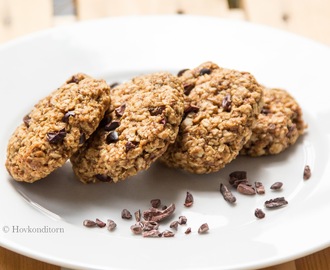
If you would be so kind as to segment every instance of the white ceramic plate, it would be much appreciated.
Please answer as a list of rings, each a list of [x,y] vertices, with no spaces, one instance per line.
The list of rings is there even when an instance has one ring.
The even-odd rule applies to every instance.
[[[65,267],[83,269],[245,269],[264,267],[294,259],[327,247],[330,242],[329,230],[330,192],[330,162],[329,158],[330,126],[329,86],[330,48],[292,34],[248,23],[211,18],[183,16],[165,16],[161,17],[132,17],[98,20],[50,30],[8,43],[0,47],[1,130],[0,233],[0,244],[19,253]],[[307,133],[291,148],[277,156],[257,158],[239,157],[218,173],[207,175],[193,175],[169,169],[156,163],[147,171],[115,185],[100,184],[94,185],[83,185],[74,177],[69,163],[45,179],[33,184],[18,183],[10,179],[4,167],[6,146],[11,133],[38,100],[60,85],[73,73],[82,72],[113,82],[121,82],[135,75],[158,71],[169,71],[174,73],[183,68],[191,68],[209,59],[222,66],[252,72],[259,82],[267,86],[285,88],[295,97],[302,107],[305,119],[309,126]],[[134,221],[121,220],[121,209],[126,208],[132,212],[149,208],[152,198],[160,198],[164,204],[176,203],[177,209],[173,217],[161,225],[161,230],[168,229],[169,222],[184,214],[188,219],[188,225],[180,226],[174,238],[153,239],[132,235],[130,228]],[[220,182],[227,183],[229,173],[235,170],[246,170],[251,181],[262,181],[266,188],[266,195],[245,196],[235,193],[238,202],[234,207],[225,202],[219,192]],[[265,210],[267,216],[261,220],[255,219],[254,210],[258,207],[264,209],[264,200],[284,196],[289,202],[288,206],[273,211]],[[88,229],[82,225],[83,219],[105,219],[112,218],[118,225],[113,233],[100,228]],[[191,208],[183,207],[186,191],[190,191],[196,200]],[[302,179],[303,169],[307,163],[312,168],[312,178],[306,182]],[[274,192],[268,188],[276,181],[283,181],[283,191]],[[207,234],[199,235],[196,230],[206,221],[211,229]],[[188,235],[183,233],[189,225],[193,232]]]

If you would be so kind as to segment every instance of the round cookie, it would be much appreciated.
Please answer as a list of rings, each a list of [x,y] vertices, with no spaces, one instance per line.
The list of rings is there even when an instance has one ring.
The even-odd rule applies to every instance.
[[[71,77],[65,84],[37,103],[29,114],[24,117],[23,122],[14,132],[9,141],[7,149],[7,154],[6,167],[9,173],[15,180],[19,181],[32,182],[44,178],[57,168],[63,165],[70,157],[90,136],[98,126],[100,121],[103,117],[110,103],[110,88],[104,80],[96,80],[84,74],[79,73]]]
[[[252,135],[249,141],[245,144],[240,153],[244,155],[257,156],[277,154],[283,151],[296,142],[299,136],[303,134],[306,127],[302,117],[302,111],[299,105],[291,95],[286,91],[282,89],[274,89],[264,88],[264,104],[260,114],[259,113],[257,121],[252,131]]]
[[[164,153],[170,143],[174,142],[178,132],[184,109],[183,102],[183,92],[182,85],[178,78],[168,73],[155,73],[147,75],[136,77],[130,81],[115,87],[111,91],[111,103],[110,108],[100,126],[90,139],[86,143],[76,154],[71,157],[74,171],[81,181],[86,183],[95,182],[116,182],[127,178],[136,174],[142,170],[146,170],[151,164],[155,160]]]
[[[184,169],[190,172],[199,174],[215,172],[222,168],[236,157],[243,146],[249,139],[251,135],[251,127],[255,122],[261,108],[262,88],[250,73],[221,68],[211,62],[206,62],[194,69],[181,71],[178,75],[183,84],[185,97],[185,114],[175,143],[171,145],[161,159],[166,164],[171,167]]]

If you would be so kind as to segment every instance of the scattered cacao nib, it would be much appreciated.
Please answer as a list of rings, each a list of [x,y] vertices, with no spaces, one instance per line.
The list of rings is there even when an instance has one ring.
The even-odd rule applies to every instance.
[[[89,220],[87,219],[83,221],[83,225],[86,227],[96,227],[97,225],[95,221]]]
[[[25,115],[27,116],[24,116],[23,121],[26,127],[29,127],[30,126],[31,118],[29,115]]]
[[[168,230],[164,230],[166,231],[162,232],[162,236],[165,237],[174,237],[175,235],[172,231]]]
[[[224,98],[222,102],[222,106],[224,110],[224,111],[229,112],[230,112],[231,108],[232,101],[231,100],[231,95],[228,93]]]
[[[181,225],[183,225],[187,223],[187,218],[184,216],[179,216],[179,221],[177,222]]]
[[[226,201],[230,203],[234,203],[236,202],[236,198],[228,188],[227,186],[221,183],[220,186],[220,192],[223,196],[223,197]]]
[[[138,210],[134,213],[134,214],[136,222],[140,222],[141,220],[141,213],[140,209]]]
[[[67,123],[69,122],[69,118],[72,116],[75,116],[75,112],[73,111],[69,111],[67,112],[66,112],[62,118],[62,122]]]
[[[124,113],[126,108],[126,104],[122,104],[121,106],[115,109],[115,113],[117,117],[122,117]]]
[[[191,207],[193,204],[194,200],[193,195],[189,192],[187,190],[186,195],[184,206],[189,207]]]
[[[102,174],[96,174],[95,177],[96,179],[102,182],[112,182],[113,180],[110,176]]]
[[[157,230],[150,230],[152,231],[148,231],[142,232],[142,236],[145,237],[161,237],[162,235],[162,233]]]
[[[257,194],[265,194],[265,189],[262,183],[260,182],[255,182],[255,189]]]
[[[140,223],[143,231],[147,231],[156,230],[159,228],[159,223],[154,221],[141,221]]]
[[[256,191],[255,190],[251,185],[243,183],[240,183],[237,187],[237,191],[242,194],[247,195],[252,195],[256,194]]]
[[[113,88],[119,85],[121,83],[115,82],[109,85],[111,89],[112,88]]]
[[[86,141],[86,137],[85,133],[81,133],[80,136],[79,141],[79,145],[81,145],[85,143]]]
[[[127,141],[126,146],[125,144],[126,150],[127,153],[129,151],[136,148],[139,144],[139,142],[131,141]]]
[[[190,234],[191,232],[191,227],[188,227],[185,232],[185,234]]]
[[[121,215],[122,218],[125,219],[131,219],[132,217],[131,212],[130,214],[129,210],[125,209],[123,209]]]
[[[194,89],[195,85],[193,84],[183,84],[184,92],[185,95],[189,95],[192,90]]]
[[[142,234],[142,228],[139,224],[135,224],[130,227],[131,231],[135,234]]]
[[[108,219],[107,222],[107,230],[110,231],[111,231],[115,229],[117,225],[116,224],[113,220]]]
[[[280,197],[276,198],[265,201],[265,204],[266,208],[277,208],[287,205],[288,203],[285,199],[284,197]]]
[[[237,187],[239,183],[244,182],[242,183],[246,183],[248,182],[247,177],[247,172],[245,171],[233,171],[233,172],[229,174],[229,182],[232,186]]]
[[[308,180],[311,176],[311,170],[309,165],[307,165],[304,167],[303,178],[304,180]]]
[[[164,219],[170,216],[175,210],[175,206],[172,202],[172,204],[165,209],[166,210],[160,210],[156,208],[150,208],[150,209],[143,212],[143,216],[145,220],[150,221],[154,221],[159,222]]]
[[[97,217],[96,220],[96,225],[101,228],[102,228],[106,226],[106,223],[105,223],[99,219]]]
[[[184,109],[184,114],[186,115],[192,112],[197,113],[199,111],[199,107],[192,105],[190,105]]]
[[[202,68],[199,73],[201,76],[207,74],[211,74],[212,70],[211,72],[211,69],[206,68]]]
[[[184,69],[180,70],[177,74],[177,77],[181,77],[182,76],[184,72],[188,71],[190,69]]]
[[[164,105],[160,105],[162,106],[152,107],[148,109],[148,110],[151,116],[156,116],[162,114],[162,112],[165,110],[166,106]]]
[[[161,204],[161,200],[159,199],[152,199],[150,202],[152,207],[154,208],[158,208]]]
[[[254,213],[257,218],[261,219],[265,217],[265,213],[260,209],[258,207],[255,211],[255,213]]]
[[[50,144],[57,144],[63,142],[64,139],[66,135],[66,133],[65,129],[63,129],[57,132],[51,132],[47,133],[47,138]]]
[[[170,223],[170,228],[176,229],[177,230],[179,223],[178,221],[174,221]]]
[[[76,83],[77,84],[82,80],[79,76],[73,75],[67,82],[67,84],[72,83]]]
[[[106,138],[106,143],[109,144],[117,142],[119,137],[118,138],[118,133],[115,131],[110,131]]]
[[[282,182],[275,182],[275,183],[271,185],[270,189],[276,190],[280,190],[282,188],[283,184]]]
[[[115,120],[113,121],[112,121],[108,123],[104,126],[104,129],[107,131],[112,131],[119,127],[120,126],[120,122],[119,120]]]
[[[199,235],[200,234],[207,232],[209,229],[209,227],[207,223],[202,224],[199,228],[198,231]]]
[[[161,209],[164,210],[167,208],[166,204],[165,206],[164,204]]]
[[[104,127],[110,123],[112,119],[110,115],[108,114],[106,114],[100,122],[99,127]]]

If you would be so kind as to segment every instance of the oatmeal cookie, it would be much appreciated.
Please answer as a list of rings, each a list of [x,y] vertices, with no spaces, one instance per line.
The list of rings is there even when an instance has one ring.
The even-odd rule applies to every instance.
[[[260,112],[262,96],[262,88],[251,74],[246,72],[241,72],[222,68],[211,62],[206,62],[194,69],[181,71],[178,75],[183,84],[184,92],[185,113],[175,143],[170,146],[160,160],[171,167],[184,169],[190,172],[199,174],[215,172],[222,168],[236,157],[243,146],[250,138],[252,132],[251,128]]]
[[[252,135],[249,141],[245,144],[240,153],[244,155],[257,156],[277,154],[283,151],[296,142],[299,136],[303,134],[306,127],[302,117],[302,111],[299,105],[293,97],[286,91],[282,89],[270,89],[264,88],[264,104],[260,114],[259,115],[255,126],[252,131]]]
[[[29,114],[24,117],[23,122],[14,132],[9,141],[7,149],[7,154],[6,167],[10,175],[17,181],[33,182],[45,177],[57,168],[63,165],[70,157],[90,136],[98,126],[100,121],[103,117],[110,103],[110,88],[104,80],[96,80],[84,74],[79,73],[71,77],[65,84],[37,103]]]
[[[142,170],[146,170],[167,148],[169,144],[175,141],[184,110],[183,101],[183,92],[182,85],[178,78],[168,73],[155,73],[134,78],[130,81],[112,88],[110,92],[112,102],[108,111],[100,126],[94,134],[78,152],[72,156],[71,161],[75,173],[81,181],[86,183],[95,182],[116,182],[127,178],[136,174]]]

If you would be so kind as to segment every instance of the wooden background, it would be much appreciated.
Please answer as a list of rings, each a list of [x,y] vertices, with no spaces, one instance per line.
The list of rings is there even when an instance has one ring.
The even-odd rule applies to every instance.
[[[21,35],[63,24],[70,24],[76,21],[111,16],[157,14],[185,14],[204,15],[243,20],[264,24],[294,32],[330,46],[330,0],[74,0],[0,0],[0,44]],[[275,266],[262,269],[265,270],[330,270],[330,247],[321,251],[299,259]],[[60,270],[60,267],[41,262],[12,252],[0,247],[0,270]]]
[[[0,0],[0,43],[24,34],[62,24],[72,23],[76,21],[110,16],[152,14],[188,14],[217,16],[227,18],[231,18],[265,24],[279,28],[285,29],[330,45],[330,0],[74,0]]]

